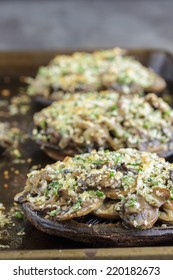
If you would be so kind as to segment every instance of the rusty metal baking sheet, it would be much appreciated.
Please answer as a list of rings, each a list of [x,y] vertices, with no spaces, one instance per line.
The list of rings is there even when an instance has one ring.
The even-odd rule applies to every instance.
[[[25,140],[19,146],[20,158],[14,158],[8,154],[1,155],[0,164],[0,200],[9,212],[14,203],[13,199],[15,194],[23,190],[28,172],[33,168],[40,167],[52,162],[37,145],[27,138],[28,129],[31,122],[33,114],[40,109],[39,105],[33,101],[30,103],[16,105],[14,96],[24,96],[26,87],[23,77],[35,75],[39,66],[46,65],[55,54],[70,53],[70,51],[51,51],[47,52],[27,52],[13,53],[4,52],[0,53],[0,121],[8,121],[14,126],[19,127]],[[156,259],[173,259],[173,240],[168,242],[166,241],[156,247],[145,247],[135,248],[98,248],[96,244],[91,246],[83,243],[72,241],[68,239],[53,236],[40,232],[28,222],[25,218],[21,219],[14,217],[13,225],[8,226],[4,230],[0,230],[0,259],[93,259],[114,259],[143,259],[147,258]],[[172,107],[173,101],[173,58],[170,53],[160,50],[131,50],[130,52],[145,65],[151,67],[159,74],[167,80],[168,89],[163,93],[163,97]],[[10,114],[8,113],[9,108],[10,103]],[[11,104],[11,98],[14,102]],[[172,161],[172,157],[168,160]]]

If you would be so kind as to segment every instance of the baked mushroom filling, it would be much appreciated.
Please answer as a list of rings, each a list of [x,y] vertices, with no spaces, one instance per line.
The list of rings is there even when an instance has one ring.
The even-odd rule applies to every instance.
[[[126,51],[122,49],[116,48],[114,49],[98,51],[91,53],[77,52],[72,55],[61,55],[57,56],[50,62],[48,66],[40,67],[35,79],[28,78],[29,85],[28,90],[28,94],[35,96],[39,95],[54,100],[61,99],[65,92],[69,92],[73,93],[77,91],[81,91],[83,92],[110,89],[114,89],[125,94],[138,93],[143,90],[150,91],[162,91],[166,85],[164,80],[153,71],[145,67],[139,62],[132,57],[125,55]]]
[[[119,219],[125,227],[141,229],[147,229],[153,227],[156,221],[160,220],[165,223],[172,223],[173,212],[173,195],[172,197],[173,189],[172,180],[173,165],[153,153],[141,152],[131,148],[127,149],[120,149],[117,151],[96,151],[72,157],[66,157],[63,161],[59,161],[40,170],[31,172],[28,177],[24,191],[16,196],[15,200],[20,203],[28,203],[33,211],[37,211],[44,217],[52,220],[56,222],[75,218],[90,214],[103,218],[116,220]]]
[[[125,147],[134,148],[145,151],[154,152],[164,156],[173,149],[173,112],[170,106],[160,98],[153,94],[142,97],[136,95],[130,96],[125,96],[115,92],[104,91],[99,93],[98,92],[88,93],[84,95],[79,94],[67,95],[61,101],[57,102],[39,112],[34,115],[34,121],[33,138],[37,141],[44,145],[48,144],[52,145],[56,148],[63,150],[72,149],[74,153],[88,152],[93,149],[97,150],[101,148],[114,150]]]
[[[9,148],[13,145],[14,145],[14,142],[17,141],[18,136],[19,134],[19,129],[17,128],[11,128],[9,124],[10,123],[4,123],[0,122],[0,149],[3,150]]]

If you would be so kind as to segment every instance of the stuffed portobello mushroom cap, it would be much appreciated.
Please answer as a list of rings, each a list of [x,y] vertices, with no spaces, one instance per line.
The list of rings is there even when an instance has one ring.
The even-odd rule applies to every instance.
[[[100,217],[109,220],[119,220],[125,228],[142,229],[150,229],[159,221],[169,224],[173,224],[173,165],[153,153],[141,152],[130,148],[128,149],[120,149],[117,151],[94,151],[72,157],[66,157],[63,161],[59,161],[40,170],[33,171],[29,174],[24,191],[15,197],[15,201],[25,206],[28,205],[33,212],[38,213],[43,218],[54,222],[55,224],[89,215]]]
[[[60,152],[66,155],[73,155],[77,153],[89,152],[93,149],[105,149],[116,150],[120,148],[134,148],[143,151],[154,152],[161,156],[166,157],[172,153],[173,147],[173,111],[169,105],[156,95],[151,93],[146,96],[140,97],[136,95],[129,96],[125,96],[113,91],[105,91],[101,92],[90,92],[84,95],[79,94],[67,95],[59,102],[55,102],[48,107],[42,110],[34,115],[34,127],[32,131],[32,138],[41,145],[49,155],[55,159],[59,159],[58,157]]]
[[[127,51],[119,48],[115,48],[113,49],[96,51],[92,53],[80,52],[76,52],[71,55],[58,55],[46,66],[40,67],[35,78],[28,78],[27,81],[29,83],[28,92],[29,95],[36,97],[46,103],[61,99],[65,93],[69,93],[73,94],[77,91],[83,92],[104,90],[109,89],[113,89],[123,94],[138,94],[144,91],[147,92],[162,92],[166,86],[166,81],[152,70],[143,66],[140,62],[136,60],[132,57],[127,55]]]

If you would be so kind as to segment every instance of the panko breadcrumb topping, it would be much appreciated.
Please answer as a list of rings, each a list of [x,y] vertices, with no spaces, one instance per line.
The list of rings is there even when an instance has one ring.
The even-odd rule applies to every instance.
[[[126,51],[118,48],[96,51],[92,53],[80,52],[76,52],[71,55],[58,55],[46,66],[40,67],[35,79],[31,78],[27,79],[29,83],[28,94],[35,96],[40,96],[54,100],[60,99],[67,91],[73,93],[77,91],[81,91],[85,92],[90,91],[95,91],[109,89],[115,89],[125,94],[138,93],[144,90],[162,91],[165,87],[165,81],[150,69],[146,68],[139,62],[132,57],[125,55]]]

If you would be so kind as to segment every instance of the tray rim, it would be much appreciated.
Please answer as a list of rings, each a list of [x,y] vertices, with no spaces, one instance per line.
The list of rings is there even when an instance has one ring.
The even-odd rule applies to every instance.
[[[54,249],[48,250],[49,249],[43,250],[28,250],[0,251],[0,260],[31,260],[35,259],[40,260],[57,260],[88,260],[92,259],[97,260],[105,259],[124,260],[145,260],[149,259],[154,260],[173,260],[173,246],[158,246],[154,247],[131,247],[125,248],[127,247],[121,248],[98,248],[76,249],[60,249],[52,250]]]
[[[149,246],[147,247],[125,247],[121,248],[117,247],[115,248],[111,247],[109,248],[97,248],[75,249],[58,249],[29,250],[4,250],[0,251],[0,260],[37,259],[57,259],[61,260],[71,259],[75,260],[76,259],[120,259],[124,260],[133,259],[162,259],[164,260],[169,259],[173,259],[173,246]],[[26,64],[32,66],[32,61],[27,59],[35,56],[34,66],[38,65],[41,59],[45,54],[45,60],[50,60],[54,56],[60,54],[71,54],[77,51],[84,51],[91,52],[95,50],[104,49],[108,49],[116,46],[102,47],[92,48],[82,48],[80,49],[76,48],[72,49],[70,48],[62,49],[58,48],[52,49],[41,49],[43,50],[35,49],[31,50],[27,49],[15,50],[0,50],[0,70],[1,72],[1,67],[5,69],[7,66],[7,62],[20,69],[20,65]],[[127,49],[127,51],[138,53],[143,52],[149,53],[152,52],[162,52],[169,56],[173,61],[173,52],[165,48],[145,47],[134,48],[132,47],[118,46],[121,48]],[[12,73],[6,73],[4,75],[9,75]],[[21,60],[17,60],[20,56]]]
[[[49,59],[49,55],[50,56],[52,57],[56,55],[67,54],[71,54],[78,51],[80,52],[84,51],[85,52],[92,52],[98,50],[105,50],[110,49],[116,47],[123,48],[130,52],[141,53],[139,52],[144,52],[148,53],[153,52],[162,52],[166,54],[171,56],[173,60],[173,51],[169,50],[165,48],[145,47],[138,47],[138,48],[118,46],[109,46],[111,47],[107,47],[99,48],[101,47],[91,48],[67,48],[61,49],[63,48],[47,49],[41,49],[43,50],[35,49],[31,50],[27,49],[15,50],[0,50],[0,67],[6,63],[6,60],[9,60],[13,65],[14,61],[18,66],[24,62],[28,62],[27,64],[29,65],[33,63],[32,61],[28,60],[28,57],[36,56],[36,55],[39,57],[36,57],[35,64],[36,64],[43,55],[43,54],[46,55],[45,59]],[[20,61],[16,58],[19,56],[23,58],[24,59]],[[14,60],[11,59],[13,58]]]

